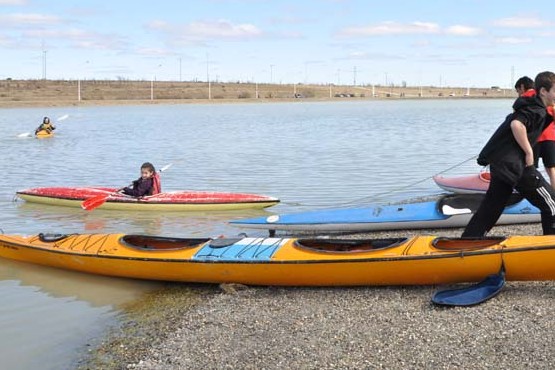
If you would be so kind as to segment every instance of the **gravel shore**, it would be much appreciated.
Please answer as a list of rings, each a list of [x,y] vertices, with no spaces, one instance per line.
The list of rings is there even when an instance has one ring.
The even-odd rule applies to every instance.
[[[154,369],[219,369],[223,368],[272,369],[292,368],[313,369],[337,369],[382,368],[386,369],[435,368],[441,369],[462,368],[484,369],[521,368],[551,369],[555,367],[555,357],[552,352],[555,342],[555,282],[533,282],[529,283],[508,283],[499,296],[479,306],[464,308],[440,308],[430,304],[430,298],[436,287],[293,288],[225,286],[220,289],[214,286],[200,287],[202,298],[185,310],[168,310],[163,319],[142,327],[142,335],[153,337],[148,348],[137,348],[113,363],[113,368]],[[459,236],[461,229],[388,232],[352,235],[355,238],[428,234]],[[490,235],[540,235],[541,231],[539,224],[495,228]],[[173,299],[166,299],[164,304],[172,306]],[[182,294],[174,289],[166,294]]]

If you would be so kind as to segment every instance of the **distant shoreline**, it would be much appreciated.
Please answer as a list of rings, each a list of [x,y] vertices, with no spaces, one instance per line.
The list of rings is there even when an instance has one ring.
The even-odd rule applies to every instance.
[[[224,83],[149,81],[95,81],[37,80],[0,80],[0,108],[91,106],[134,105],[167,104],[171,105],[186,104],[274,103],[283,102],[320,102],[416,99],[428,100],[433,99],[465,99],[516,98],[516,93],[512,90],[495,87],[487,88],[437,87],[430,86],[422,87],[390,86],[352,86],[285,84]]]
[[[312,98],[306,99],[206,99],[192,99],[176,100],[172,99],[158,100],[90,100],[78,102],[74,101],[22,101],[6,102],[0,101],[0,109],[21,108],[37,108],[60,107],[77,107],[100,106],[131,106],[135,105],[139,106],[154,105],[207,105],[212,104],[216,105],[223,104],[262,104],[289,103],[293,102],[300,103],[335,102],[377,101],[422,100],[451,100],[504,99],[514,99],[514,97],[460,97],[440,98],[436,97],[424,98],[417,97],[401,98],[355,98],[339,99],[335,98],[321,99]]]

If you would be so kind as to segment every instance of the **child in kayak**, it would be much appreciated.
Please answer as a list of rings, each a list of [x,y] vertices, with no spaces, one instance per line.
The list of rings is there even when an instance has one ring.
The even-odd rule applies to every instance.
[[[45,131],[48,133],[50,133],[57,128],[51,123],[49,117],[44,117],[43,120],[42,124],[35,130],[35,135],[40,131],[44,130]]]
[[[161,192],[161,188],[160,177],[151,163],[147,162],[142,164],[140,169],[141,173],[141,177],[137,180],[133,181],[132,186],[123,188],[119,190],[121,193],[135,197],[141,197],[153,195],[157,194]]]
[[[483,148],[478,157],[478,165],[490,165],[491,181],[483,201],[463,232],[462,237],[482,237],[496,224],[514,188],[541,211],[542,228],[544,235],[555,234],[555,191],[536,168],[534,164],[534,154],[532,148],[545,128],[553,121],[553,117],[547,112],[547,108],[555,103],[555,74],[551,72],[542,72],[535,77],[535,96],[529,97],[523,96],[518,98],[513,105],[513,111],[498,128]]]

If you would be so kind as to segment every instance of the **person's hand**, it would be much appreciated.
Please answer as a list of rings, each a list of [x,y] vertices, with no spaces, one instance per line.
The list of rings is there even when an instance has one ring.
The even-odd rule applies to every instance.
[[[534,166],[534,157],[533,152],[531,153],[527,153],[525,156],[525,167]]]
[[[525,187],[529,189],[537,189],[539,186],[540,182],[540,178],[538,174],[538,172],[534,165],[530,165],[532,166],[526,166],[524,169],[522,177],[520,183]]]

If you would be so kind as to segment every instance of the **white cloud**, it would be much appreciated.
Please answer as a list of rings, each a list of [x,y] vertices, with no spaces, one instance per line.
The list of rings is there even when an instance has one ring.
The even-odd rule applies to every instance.
[[[476,36],[482,33],[482,30],[478,28],[468,26],[460,25],[455,25],[448,27],[445,31],[446,34],[458,36]]]
[[[535,17],[509,17],[505,18],[499,19],[493,21],[493,25],[500,27],[507,28],[538,28],[552,26],[554,23]]]
[[[42,25],[47,25],[58,24],[62,22],[61,18],[56,16],[43,14],[33,13],[15,13],[11,14],[0,15],[0,24],[12,26]]]
[[[496,37],[495,42],[499,44],[507,44],[514,45],[523,44],[527,44],[532,42],[532,38],[512,37],[500,37],[502,38],[497,38]]]
[[[137,54],[138,54],[146,56],[169,56],[176,55],[176,53],[170,50],[163,48],[140,48],[136,50]]]
[[[547,50],[537,53],[536,55],[540,57],[555,57],[555,50]]]
[[[379,52],[354,51],[353,51],[348,53],[345,57],[340,58],[336,58],[336,60],[402,60],[406,59],[406,56],[397,54],[391,54]]]
[[[0,46],[2,46],[6,47],[11,45],[12,44],[12,40],[6,36],[0,35]]]
[[[164,21],[155,20],[147,25],[149,29],[161,31],[169,34],[172,39],[182,42],[189,43],[220,40],[242,40],[256,38],[262,36],[263,32],[259,28],[252,24],[247,23],[239,24],[235,24],[227,20],[223,20],[199,22],[194,22],[183,25],[174,25]]]
[[[224,20],[213,22],[196,22],[192,23],[185,28],[185,33],[195,37],[206,38],[216,37],[217,38],[240,38],[257,36],[261,35],[261,31],[255,26],[251,24],[233,24]]]
[[[147,28],[154,30],[167,30],[173,27],[167,22],[158,20],[153,20],[155,21],[152,21],[147,24]]]
[[[388,21],[390,22],[385,22],[375,25],[356,27],[347,27],[339,32],[339,36],[376,36],[391,35],[414,34],[435,34],[440,32],[440,26],[434,23],[424,22],[414,22],[407,24],[398,23]]]
[[[57,43],[69,42],[72,47],[86,49],[109,50],[121,50],[126,44],[119,36],[88,31],[76,28],[72,28],[67,30],[30,30],[23,32],[23,36],[47,39],[50,43],[54,40],[60,40]]]
[[[25,5],[27,4],[27,0],[0,0],[0,6],[3,5]]]

